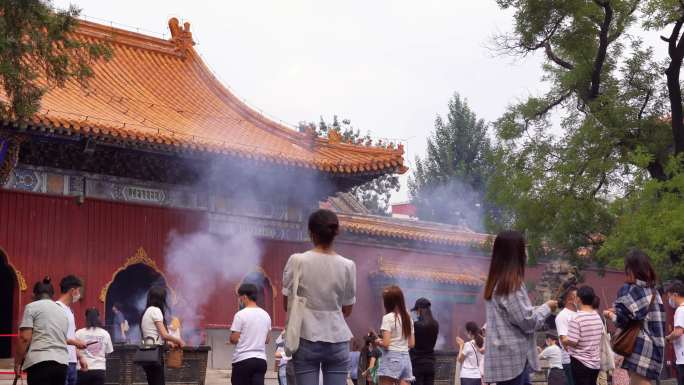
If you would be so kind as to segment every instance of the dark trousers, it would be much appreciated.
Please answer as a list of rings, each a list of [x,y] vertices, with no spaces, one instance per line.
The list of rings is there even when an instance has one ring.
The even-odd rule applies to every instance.
[[[676,365],[677,383],[679,385],[684,385],[684,364],[678,364]]]
[[[516,377],[510,380],[495,383],[497,385],[531,385],[530,376],[530,367],[526,365],[522,372]]]
[[[482,385],[482,380],[478,378],[465,378],[461,377],[460,380],[461,385]]]
[[[53,361],[43,361],[32,366],[26,369],[27,375],[27,385],[64,385],[67,377],[67,366]]]
[[[163,360],[161,365],[146,365],[142,366],[147,378],[148,385],[165,385],[165,378]]]
[[[573,380],[571,364],[563,364],[563,369],[565,374],[566,380],[567,385],[575,385]]]
[[[104,385],[105,381],[105,370],[88,370],[78,372],[77,385]]]
[[[296,385],[296,377],[294,368],[294,364],[291,360],[287,362],[286,367],[286,381],[288,385]]]
[[[548,385],[567,385],[566,374],[565,376],[564,369],[556,368],[550,368],[548,372],[548,377],[547,381]]]
[[[573,357],[571,357],[572,374],[575,385],[596,385],[599,372],[599,369],[593,369],[587,367],[578,360]]]
[[[420,363],[413,366],[413,373],[415,377],[414,385],[433,385],[435,376],[435,364],[424,364]]]
[[[267,363],[265,360],[257,358],[250,358],[232,364],[232,368],[231,381],[232,385],[264,385],[264,380],[267,367]]]

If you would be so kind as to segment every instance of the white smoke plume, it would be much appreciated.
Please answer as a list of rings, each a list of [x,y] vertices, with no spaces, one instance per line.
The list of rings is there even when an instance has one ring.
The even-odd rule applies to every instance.
[[[168,237],[165,259],[165,267],[179,300],[172,313],[181,319],[184,334],[191,335],[198,329],[203,306],[207,305],[215,291],[229,283],[237,282],[260,263],[262,250],[258,242],[251,234],[234,232],[235,228],[207,223],[201,230],[188,234],[173,232]]]

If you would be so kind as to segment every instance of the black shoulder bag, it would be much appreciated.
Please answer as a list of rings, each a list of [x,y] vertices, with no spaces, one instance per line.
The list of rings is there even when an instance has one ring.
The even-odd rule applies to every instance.
[[[140,324],[141,338],[141,343],[133,357],[133,362],[138,365],[145,366],[162,365],[162,345],[157,344],[159,336],[156,340],[151,337],[143,338],[142,324],[142,320]],[[149,339],[153,343],[146,343]]]

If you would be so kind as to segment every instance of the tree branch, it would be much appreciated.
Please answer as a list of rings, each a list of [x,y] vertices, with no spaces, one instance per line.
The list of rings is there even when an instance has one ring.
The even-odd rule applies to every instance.
[[[649,89],[646,94],[645,97],[644,101],[639,111],[638,116],[638,120],[642,120],[644,111],[648,104],[652,95],[653,91],[652,89]]]
[[[622,35],[625,30],[625,24],[629,19],[636,11],[641,0],[633,0],[632,4],[628,12],[622,14],[619,18],[616,23],[617,27],[613,35],[609,35],[609,43],[615,41],[618,37]]]
[[[676,22],[668,40],[668,54],[670,58],[670,62],[666,72],[668,93],[671,113],[670,115],[674,146],[674,151],[675,155],[684,152],[684,114],[682,108],[682,94],[680,84],[680,72],[684,57],[684,35],[680,36],[681,29],[684,24],[684,13]]]
[[[544,44],[545,51],[546,55],[549,59],[562,67],[567,69],[570,70],[574,69],[574,65],[571,63],[561,58],[554,53],[549,42],[547,40]]]
[[[604,171],[601,176],[601,178],[598,185],[592,190],[591,195],[592,198],[595,198],[596,194],[598,193],[605,183],[607,179],[607,175]]]
[[[608,0],[603,1],[597,0],[593,1],[604,9],[604,18],[602,24],[601,22],[599,37],[599,44],[593,66],[591,78],[591,83],[588,95],[589,100],[593,100],[599,96],[602,69],[606,59],[607,49],[610,42],[609,37],[610,26],[613,18],[613,10]]]

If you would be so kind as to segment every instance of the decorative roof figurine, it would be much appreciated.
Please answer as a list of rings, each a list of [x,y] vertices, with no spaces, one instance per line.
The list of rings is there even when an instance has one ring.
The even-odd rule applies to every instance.
[[[174,18],[169,19],[168,25],[171,33],[171,37],[170,41],[176,45],[176,50],[184,56],[186,56],[188,52],[195,43],[192,38],[192,34],[190,31],[190,22],[185,22],[181,28],[178,18],[172,17]]]

